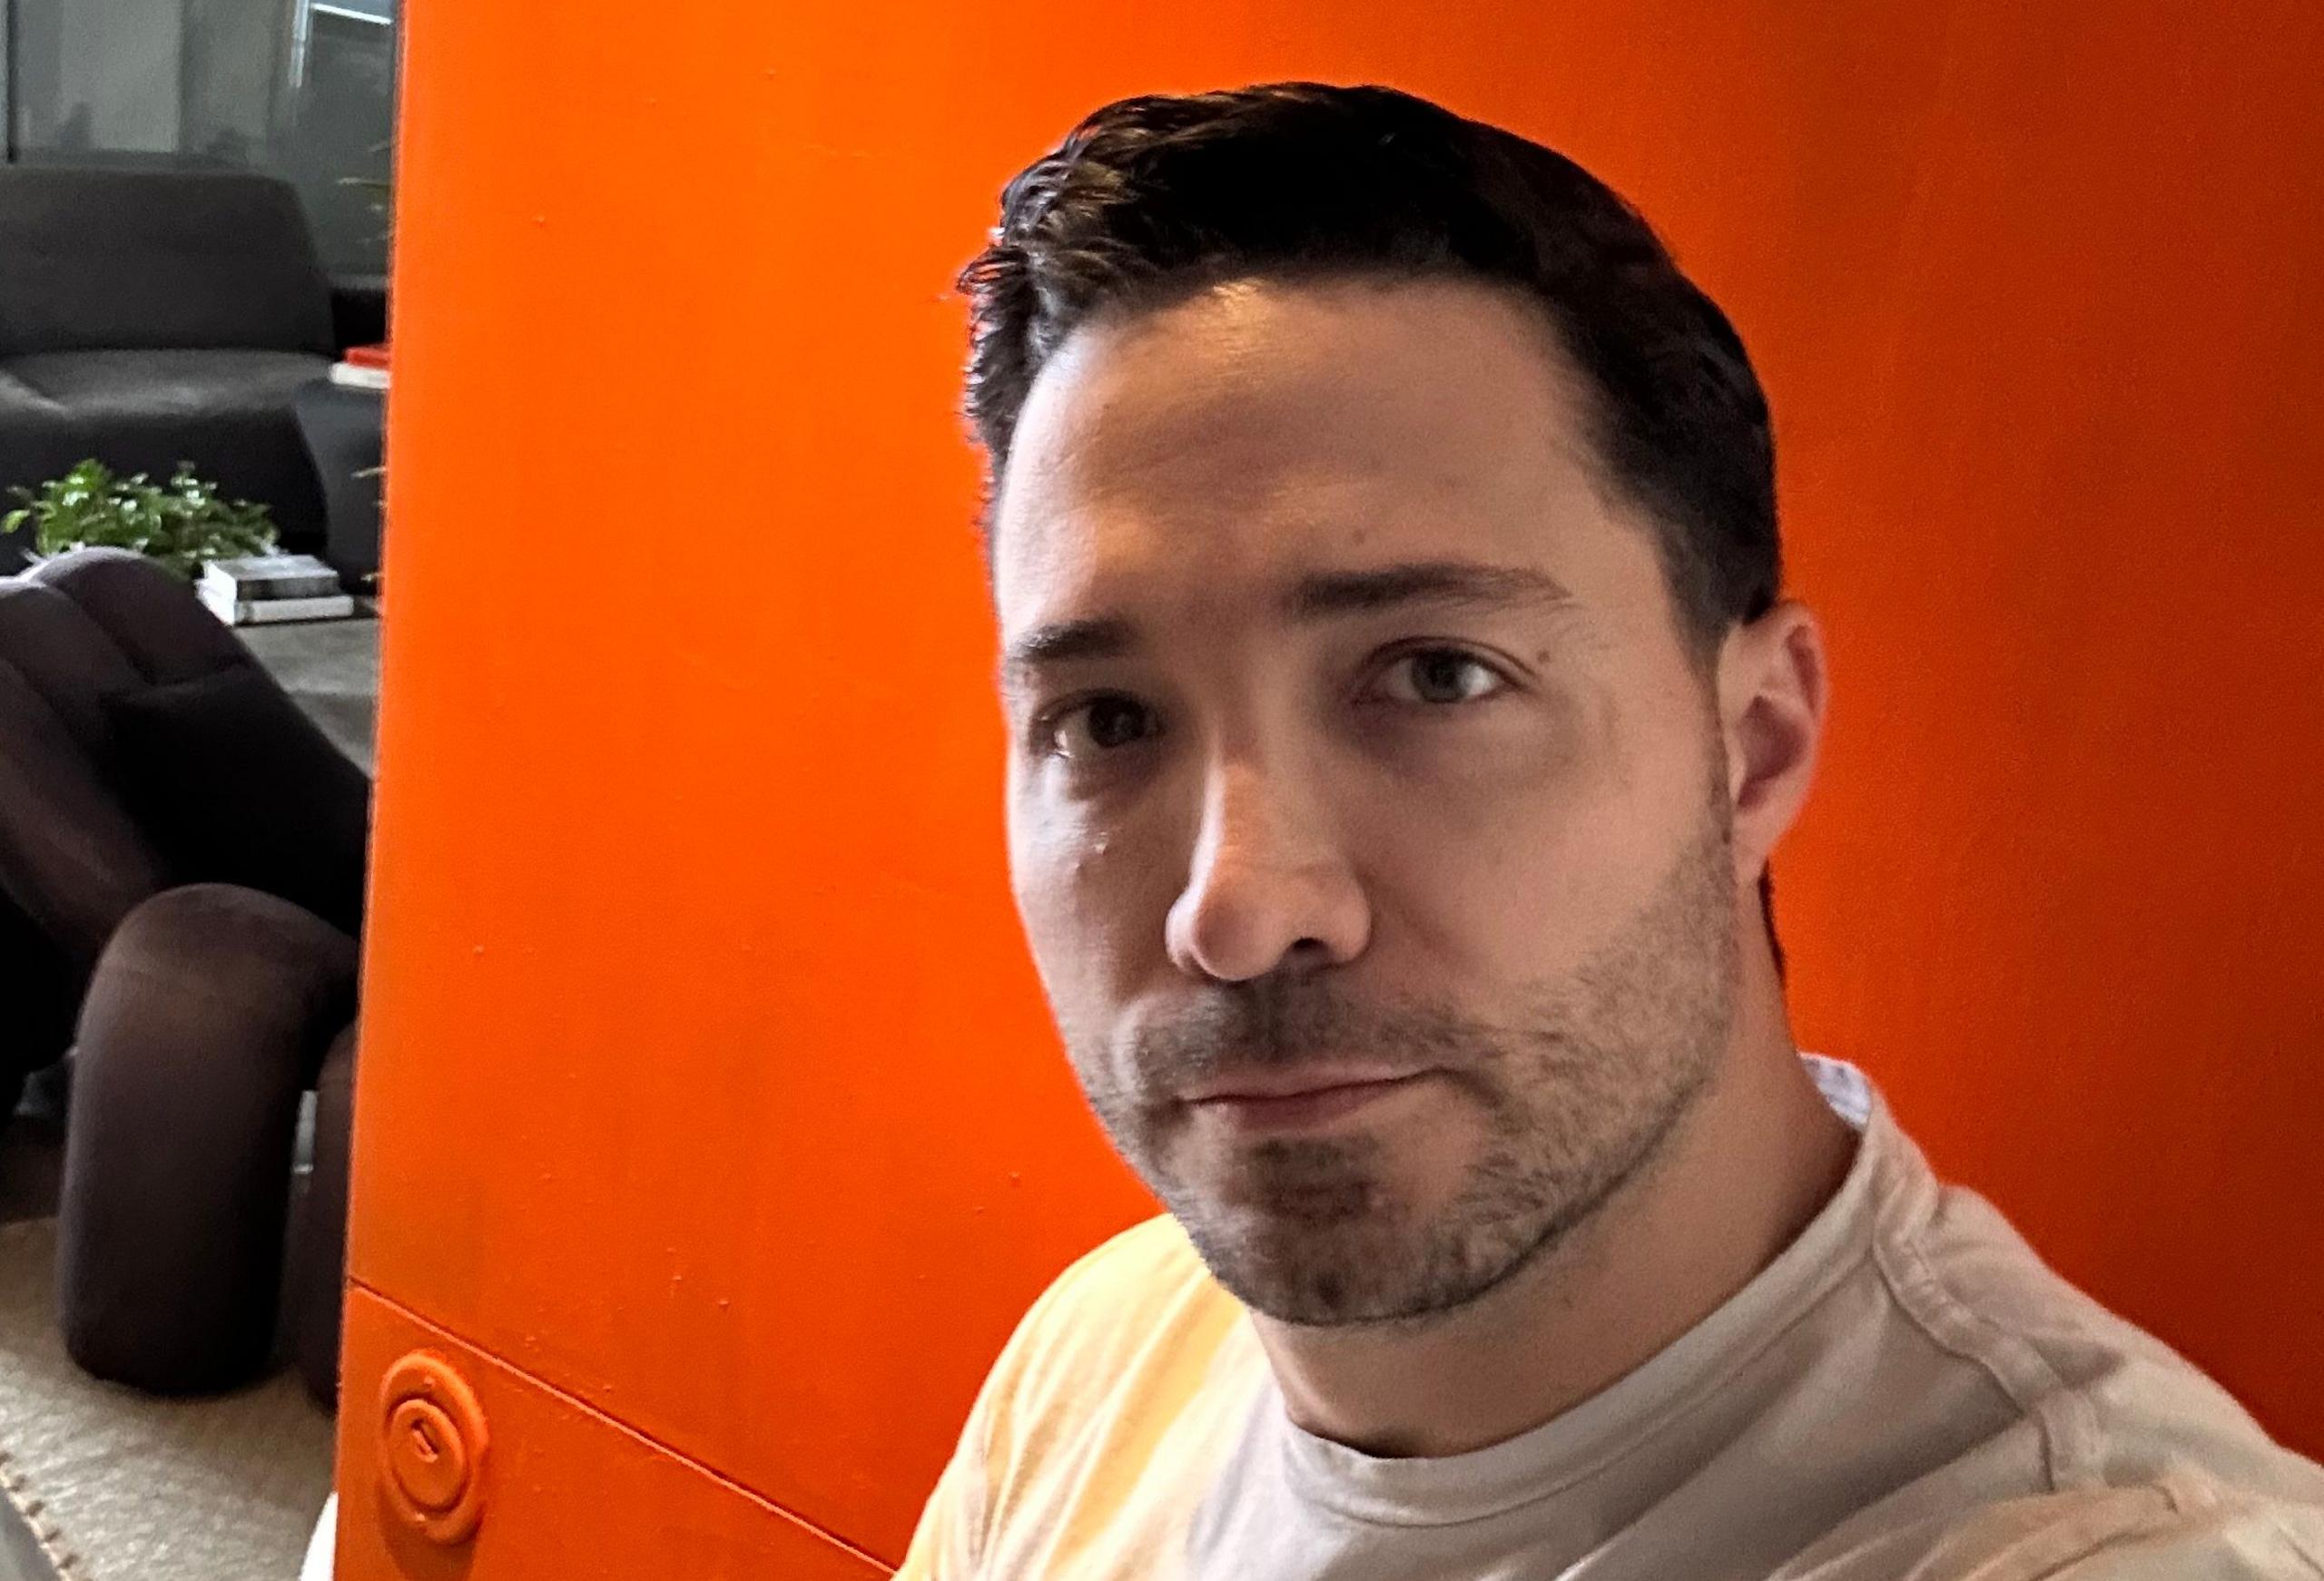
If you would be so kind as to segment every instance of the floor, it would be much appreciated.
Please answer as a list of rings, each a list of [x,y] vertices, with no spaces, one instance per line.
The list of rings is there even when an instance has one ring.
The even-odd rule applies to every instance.
[[[0,1498],[0,1581],[55,1581],[56,1573],[27,1524],[6,1499]]]
[[[52,1260],[64,1130],[50,1073],[0,1130],[0,1581],[133,1581],[164,1574],[188,1581],[294,1576],[330,1478],[331,1422],[287,1370],[250,1390],[208,1400],[160,1400],[89,1379],[66,1360],[53,1320]],[[60,1576],[32,1527],[55,1528],[64,1550],[81,1549],[80,1562]],[[298,1156],[309,1155],[311,1114],[302,1112]]]
[[[0,1226],[54,1217],[63,1164],[64,1130],[61,1116],[50,1106],[44,1090],[35,1087],[14,1118],[0,1118]],[[15,1480],[11,1464],[0,1463],[0,1581],[54,1581],[56,1574],[27,1522],[5,1492]]]
[[[0,1443],[6,1447],[9,1503],[26,1512],[42,1540],[16,1540],[19,1560],[40,1559],[28,1574],[41,1581],[58,1571],[73,1581],[289,1581],[297,1572],[331,1478],[333,1422],[289,1370],[229,1393],[198,1398],[162,1398],[94,1379],[68,1358],[54,1320],[56,1221],[31,1220],[0,1227]]]

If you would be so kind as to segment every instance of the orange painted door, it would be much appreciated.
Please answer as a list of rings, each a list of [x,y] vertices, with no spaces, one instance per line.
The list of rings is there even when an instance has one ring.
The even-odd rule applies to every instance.
[[[1828,616],[1837,653],[1838,714],[1820,797],[1777,871],[1806,1040],[1867,1065],[1943,1165],[1994,1193],[2067,1271],[2219,1371],[2290,1441],[2324,1450],[2324,1201],[2312,1166],[2324,868],[2324,708],[2316,696],[2324,257],[2324,11],[2307,0],[2080,6],[1871,0],[1492,0],[1463,7],[1215,1],[1103,14],[1051,1],[836,6],[409,4],[399,212],[386,673],[341,1437],[343,1576],[872,1576],[895,1560],[986,1361],[1049,1273],[1148,1205],[1085,1118],[1057,1053],[1006,896],[972,458],[952,417],[963,319],[948,278],[979,244],[1000,182],[1105,97],[1291,74],[1394,82],[1560,144],[1635,197],[1741,324],[1777,403],[1794,581]],[[409,1412],[389,1424],[380,1380],[414,1350],[450,1360],[490,1431],[481,1467]],[[439,1496],[475,1471],[481,1524],[448,1546],[399,1520],[390,1485]]]

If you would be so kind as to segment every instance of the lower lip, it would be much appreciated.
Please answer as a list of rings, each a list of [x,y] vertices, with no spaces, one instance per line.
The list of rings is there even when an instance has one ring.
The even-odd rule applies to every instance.
[[[1190,1106],[1198,1113],[1215,1115],[1235,1128],[1255,1131],[1276,1131],[1311,1128],[1358,1113],[1426,1079],[1424,1073],[1397,1079],[1321,1089],[1285,1096],[1239,1096],[1196,1100]]]

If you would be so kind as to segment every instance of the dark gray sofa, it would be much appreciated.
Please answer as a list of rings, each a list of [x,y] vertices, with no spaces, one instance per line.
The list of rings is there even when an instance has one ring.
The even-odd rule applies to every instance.
[[[116,470],[163,476],[187,460],[228,495],[270,504],[288,549],[320,548],[324,501],[292,409],[293,392],[324,373],[348,338],[378,339],[383,316],[333,297],[290,186],[267,176],[241,172],[5,166],[0,169],[0,501],[7,485],[36,486],[91,455]],[[22,564],[21,545],[0,543],[0,574]]]

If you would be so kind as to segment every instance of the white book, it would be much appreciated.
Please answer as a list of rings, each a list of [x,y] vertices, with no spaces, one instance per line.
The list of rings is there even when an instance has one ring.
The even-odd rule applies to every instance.
[[[205,563],[201,574],[203,585],[217,585],[238,600],[251,602],[267,598],[293,597],[302,598],[332,595],[344,592],[337,573],[318,556],[303,554],[277,554],[225,557]]]
[[[329,378],[333,383],[350,388],[384,391],[389,388],[389,370],[340,362],[333,365],[329,371]]]
[[[251,624],[290,621],[334,619],[350,616],[355,613],[355,599],[347,594],[301,598],[273,598],[251,601],[235,599],[231,588],[205,581],[197,590],[201,602],[227,624]]]

